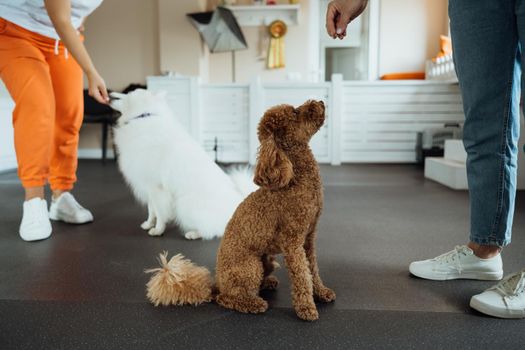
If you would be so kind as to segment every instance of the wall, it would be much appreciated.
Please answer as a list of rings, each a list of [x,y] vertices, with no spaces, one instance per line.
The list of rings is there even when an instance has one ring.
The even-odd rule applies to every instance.
[[[146,76],[171,71],[186,75],[199,75],[204,81],[217,82],[227,82],[231,80],[231,53],[210,54],[201,41],[197,32],[186,18],[186,14],[213,8],[218,0],[107,0],[88,20],[86,27],[86,45],[94,61],[109,87],[121,89],[130,82],[144,82]],[[379,69],[380,75],[389,72],[423,70],[424,60],[435,55],[439,49],[439,34],[447,33],[447,2],[442,0],[382,0],[380,7],[380,52]],[[311,75],[313,40],[308,40],[315,31],[311,24],[311,5],[318,4],[318,0],[301,0],[300,22],[298,26],[290,26],[285,38],[287,67],[279,70],[265,70],[265,52],[268,42],[264,27],[244,27],[243,31],[250,46],[248,50],[236,52],[237,82],[247,82],[259,74],[263,81],[287,80],[287,73],[297,72],[306,81]],[[85,126],[81,132],[81,148],[97,148],[100,144],[100,129],[96,126]],[[238,0],[238,4],[250,3],[251,0]]]
[[[160,45],[160,69],[162,72],[171,71],[186,75],[198,75],[204,70],[203,66],[205,61],[204,49],[197,31],[186,17],[187,13],[206,11],[206,0],[158,0],[158,6],[159,19],[158,26]],[[148,0],[148,2],[155,2],[156,0]]]
[[[298,25],[288,26],[288,31],[285,37],[285,43],[286,67],[282,69],[278,69],[270,70],[266,69],[266,53],[269,43],[269,38],[266,27],[243,27],[242,29],[249,46],[248,49],[236,52],[236,77],[238,82],[248,82],[256,76],[260,76],[263,81],[279,81],[286,80],[288,73],[299,73],[303,80],[307,80],[312,73],[309,67],[309,56],[310,48],[313,44],[308,38],[310,27],[310,6],[311,0],[302,0]],[[209,55],[209,82],[226,82],[231,81],[231,53],[217,53]],[[238,0],[237,4],[250,4],[251,0]],[[285,5],[289,1],[280,1]]]
[[[440,0],[381,0],[380,5],[380,22],[379,44],[380,48],[379,71],[380,75],[391,72],[424,70],[424,61],[436,55],[439,50],[439,35],[448,33],[448,1]],[[285,69],[275,70],[265,70],[265,50],[268,45],[267,35],[264,28],[244,27],[243,31],[250,46],[248,50],[236,52],[236,71],[237,81],[242,82],[250,81],[253,76],[260,75],[263,81],[281,81],[287,79],[287,73],[298,72],[305,81],[313,74],[309,64],[312,42],[308,37],[312,32],[310,26],[310,5],[318,6],[319,1],[311,0],[301,0],[300,22],[298,26],[289,26],[286,38],[286,58],[288,65]],[[231,80],[231,53],[219,53],[209,55],[209,82],[223,82]],[[237,0],[238,4],[249,4],[252,0]],[[217,2],[212,0],[207,4],[212,6]],[[323,28],[325,23],[319,23]]]
[[[86,46],[101,75],[105,78],[108,87],[115,89],[122,89],[132,82],[145,83],[145,76],[159,73],[159,56],[158,5],[156,0],[107,0],[89,17],[86,23]]]
[[[172,71],[187,75],[198,75],[212,82],[223,82],[231,80],[231,53],[209,54],[201,41],[197,32],[186,18],[186,14],[213,8],[218,0],[108,0],[88,19],[86,44],[99,69],[110,85],[119,88],[131,81],[143,82],[146,75],[163,71]],[[382,0],[380,7],[380,73],[422,70],[424,60],[435,55],[439,49],[439,35],[447,32],[447,0]],[[307,39],[312,32],[310,26],[310,6],[319,2],[314,0],[301,0],[300,25],[290,26],[286,39],[286,55],[288,66],[283,70],[265,70],[265,51],[269,42],[264,27],[243,27],[250,48],[236,53],[236,70],[238,81],[249,81],[254,75],[260,75],[266,81],[285,80],[288,72],[299,72],[304,79],[309,78],[309,50],[312,43]],[[249,4],[252,0],[238,0],[238,4]],[[116,20],[115,13],[120,14]]]
[[[164,71],[172,71],[187,75],[198,75],[212,82],[223,82],[231,80],[231,53],[209,54],[201,42],[197,32],[186,18],[186,13],[203,11],[214,6],[215,1],[197,0],[111,0],[103,3],[88,20],[86,28],[86,45],[101,73],[110,87],[120,89],[132,81],[143,82],[146,76]],[[439,49],[439,34],[447,34],[447,0],[382,0],[380,7],[380,54],[379,69],[381,74],[389,72],[423,70],[424,60],[435,55]],[[268,43],[268,36],[264,27],[244,27],[243,30],[250,48],[236,53],[238,81],[249,81],[253,76],[260,75],[263,81],[285,80],[288,72],[299,72],[305,80],[311,74],[309,66],[309,42],[303,38],[310,33],[310,4],[319,2],[311,0],[301,0],[300,25],[290,27],[286,39],[286,57],[288,65],[284,70],[265,70],[265,53]],[[238,0],[238,4],[250,3],[252,0]],[[115,13],[120,15],[115,22]]]
[[[439,51],[439,34],[448,34],[448,20],[447,1],[441,0],[382,0],[380,6],[380,26],[379,71],[380,75],[393,72],[414,71],[424,71],[424,60],[435,56]]]
[[[157,0],[107,0],[87,19],[85,33],[86,39],[85,44],[99,72],[105,80],[108,87],[115,90],[121,90],[131,83],[145,83],[145,76],[159,74],[160,70],[159,65],[158,5]],[[80,149],[100,148],[101,132],[98,125],[84,125],[81,131]],[[93,154],[98,156],[99,152]]]

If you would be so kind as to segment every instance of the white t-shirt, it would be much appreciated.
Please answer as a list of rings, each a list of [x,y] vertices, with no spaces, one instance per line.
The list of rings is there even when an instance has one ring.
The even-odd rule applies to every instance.
[[[0,0],[0,17],[1,17],[26,29],[54,39],[60,39],[49,17],[44,4],[44,0]],[[71,0],[71,19],[72,25],[76,28],[80,27],[84,18],[90,14],[101,4],[103,0]]]

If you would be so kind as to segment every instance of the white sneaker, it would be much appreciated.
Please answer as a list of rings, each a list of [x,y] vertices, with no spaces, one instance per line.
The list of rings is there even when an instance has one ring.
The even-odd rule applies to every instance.
[[[34,241],[46,239],[51,235],[52,229],[48,213],[46,200],[39,198],[34,198],[23,203],[23,216],[19,230],[20,237],[25,241]]]
[[[470,306],[480,312],[492,316],[502,318],[525,318],[525,269],[520,272],[508,276],[498,284],[482,293],[471,297]]]
[[[82,224],[94,221],[92,213],[88,210],[82,207],[75,199],[72,194],[68,192],[64,192],[57,199],[53,199],[50,207],[49,214],[51,220],[60,221],[73,224]]]
[[[482,259],[476,256],[471,249],[466,246],[456,246],[454,250],[441,255],[433,259],[421,261],[412,262],[409,267],[410,273],[418,277],[426,279],[435,280],[467,279],[486,280],[500,280],[503,276],[502,262],[500,254],[490,259]]]

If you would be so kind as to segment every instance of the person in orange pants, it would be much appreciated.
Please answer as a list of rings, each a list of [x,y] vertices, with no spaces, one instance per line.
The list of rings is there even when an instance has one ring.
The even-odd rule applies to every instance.
[[[23,208],[23,216],[19,232],[22,239],[32,241],[48,238],[52,231],[50,219],[79,224],[93,221],[92,213],[81,206],[70,193],[76,180],[78,138],[83,116],[83,70],[88,77],[90,94],[101,103],[107,103],[108,99],[104,81],[97,72],[85,49],[78,31],[85,17],[101,4],[102,0],[42,0],[20,1],[0,0],[0,75],[15,103],[13,115],[14,134],[19,176],[26,193]],[[49,213],[44,196],[44,185],[50,184],[53,195]]]

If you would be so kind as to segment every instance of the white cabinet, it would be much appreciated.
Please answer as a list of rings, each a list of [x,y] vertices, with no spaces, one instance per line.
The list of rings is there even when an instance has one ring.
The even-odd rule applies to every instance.
[[[250,106],[249,97],[249,89],[248,85],[240,85],[227,84],[225,85],[201,85],[199,102],[200,106],[200,140],[201,144],[211,157],[215,157],[215,153],[214,149],[217,145],[217,160],[221,162],[247,162],[249,159],[249,110]]]
[[[0,171],[4,171],[17,168],[14,147],[14,138],[12,124],[12,112],[14,108],[14,103],[0,79]]]
[[[174,115],[194,138],[214,160],[216,155],[219,162],[247,162],[249,158],[249,94],[248,85],[236,84],[223,84],[209,85],[199,84],[198,79],[194,77],[190,78],[184,77],[148,77],[148,91],[165,91],[168,104]]]

